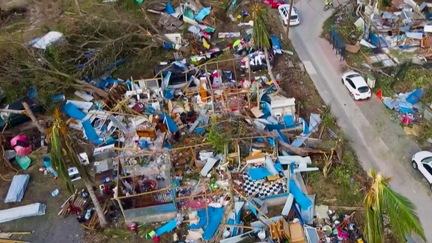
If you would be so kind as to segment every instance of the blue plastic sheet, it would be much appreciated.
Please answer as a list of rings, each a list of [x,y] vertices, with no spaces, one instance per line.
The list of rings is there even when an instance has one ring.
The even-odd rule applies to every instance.
[[[202,21],[206,16],[210,14],[211,10],[211,8],[202,8],[195,17],[195,20]]]
[[[252,206],[249,204],[248,205],[249,208],[254,214],[255,215],[257,216],[258,214],[257,210]]]
[[[293,194],[295,200],[302,210],[307,210],[312,204],[312,203],[302,192],[297,186],[295,182],[292,180],[291,179],[289,185],[290,193]]]
[[[64,105],[62,110],[70,117],[76,119],[81,120],[85,118],[86,116],[86,114],[79,110],[76,106],[71,103],[68,103]]]
[[[211,214],[209,213],[209,218],[210,216],[209,223],[205,229],[204,228],[203,239],[207,241],[211,239],[214,235],[220,224],[222,220],[224,209],[222,208],[215,208],[210,207],[209,210],[210,211],[211,208],[213,209]]]
[[[207,214],[205,209],[201,209],[197,211],[197,215],[199,218],[199,220],[197,224],[191,224],[189,227],[189,229],[197,229],[201,228],[206,225],[207,221]],[[210,211],[212,211],[213,207],[209,207],[208,210],[210,216]]]
[[[276,130],[277,132],[277,136],[278,134],[279,140],[280,138],[283,142],[288,143],[288,137],[281,132],[280,130]]]
[[[289,128],[295,127],[295,124],[294,119],[292,115],[287,115],[283,117],[284,122],[286,127]]]
[[[168,14],[174,14],[175,12],[175,11],[171,4],[170,3],[166,3],[166,5],[165,9]]]
[[[155,230],[156,237],[157,236],[159,236],[163,234],[171,231],[174,230],[177,225],[177,224],[176,220],[172,220],[161,227]]]
[[[247,170],[251,180],[259,180],[271,175],[271,173],[265,168],[251,168]]]
[[[88,140],[93,141],[98,140],[96,139],[100,139],[99,138],[95,130],[91,124],[89,120],[86,120],[82,122],[82,125],[85,133]]]
[[[424,95],[424,93],[421,89],[417,89],[413,91],[406,99],[407,102],[413,105],[417,103]]]
[[[174,97],[174,91],[169,89],[165,90],[165,98],[169,100],[172,100]]]
[[[167,127],[170,132],[174,133],[178,131],[178,127],[174,121],[169,115],[163,114],[163,120],[164,118],[163,122]]]

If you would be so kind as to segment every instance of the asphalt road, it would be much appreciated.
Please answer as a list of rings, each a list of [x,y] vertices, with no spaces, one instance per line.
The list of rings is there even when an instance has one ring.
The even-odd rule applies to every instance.
[[[382,172],[387,176],[393,177],[391,184],[392,189],[410,198],[415,204],[425,232],[427,239],[432,240],[432,231],[427,229],[432,226],[431,193],[427,184],[421,176],[411,168],[410,157],[420,149],[414,142],[406,138],[401,127],[395,122],[390,119],[385,107],[374,95],[371,100],[360,102],[354,102],[349,95],[345,88],[341,83],[341,76],[340,65],[342,64],[329,43],[320,37],[323,22],[331,15],[331,11],[323,12],[323,0],[300,0],[295,5],[302,22],[299,26],[292,27],[290,31],[290,38],[298,55],[303,62],[319,93],[325,102],[331,105],[333,115],[337,117],[338,123],[351,142],[363,167],[367,171],[372,168],[376,171]],[[423,242],[413,235],[414,242],[418,243]]]

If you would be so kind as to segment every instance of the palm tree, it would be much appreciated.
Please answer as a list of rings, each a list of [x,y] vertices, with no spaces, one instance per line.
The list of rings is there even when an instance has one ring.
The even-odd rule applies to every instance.
[[[98,216],[101,228],[107,226],[107,221],[102,208],[96,196],[92,186],[92,181],[91,177],[78,158],[78,154],[72,144],[72,139],[68,131],[68,124],[61,117],[58,109],[54,111],[54,118],[52,127],[48,130],[48,135],[50,139],[51,149],[51,159],[53,168],[64,182],[68,191],[72,193],[74,192],[74,187],[69,176],[64,152],[72,165],[77,168],[81,176],[85,183],[87,190],[92,201],[96,212]]]
[[[270,41],[270,35],[265,22],[264,17],[265,10],[258,4],[254,4],[251,8],[251,15],[254,21],[253,28],[253,45],[258,49],[263,49],[264,51],[268,73],[271,79],[274,83],[278,90],[281,88],[279,86],[276,82],[276,80],[272,72],[272,67],[270,63],[268,50],[271,46]]]
[[[393,233],[400,242],[405,242],[404,237],[405,233],[409,235],[414,232],[420,236],[425,242],[426,240],[423,228],[420,222],[417,214],[415,205],[407,198],[389,188],[389,183],[392,179],[384,176],[380,173],[376,173],[372,170],[368,173],[372,179],[372,183],[365,197],[364,203],[365,209],[365,217],[364,234],[368,243],[383,243],[385,239],[384,232],[384,225],[383,221],[384,215],[388,216],[390,223],[390,227]]]

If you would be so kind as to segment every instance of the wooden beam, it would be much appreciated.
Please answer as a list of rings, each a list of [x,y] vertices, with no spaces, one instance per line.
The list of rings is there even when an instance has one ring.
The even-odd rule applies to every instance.
[[[14,114],[25,114],[25,111],[24,110],[20,110],[4,109],[0,109],[0,112],[2,112]]]

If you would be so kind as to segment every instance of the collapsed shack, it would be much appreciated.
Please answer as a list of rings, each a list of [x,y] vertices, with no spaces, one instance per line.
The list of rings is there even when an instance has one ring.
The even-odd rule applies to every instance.
[[[312,173],[319,168],[311,167],[312,161],[309,155],[325,153],[334,149],[337,139],[331,137],[325,143],[318,139],[308,139],[312,134],[318,131],[321,119],[319,114],[311,114],[308,120],[301,118],[294,99],[279,95],[273,83],[263,76],[237,74],[233,63],[238,59],[211,62],[188,69],[178,63],[165,64],[155,70],[157,78],[125,81],[116,79],[103,110],[97,110],[91,102],[68,100],[63,108],[66,114],[75,120],[70,126],[82,132],[97,148],[94,153],[96,177],[115,182],[112,199],[119,208],[127,224],[165,222],[164,226],[147,233],[149,237],[158,238],[183,223],[189,223],[188,239],[192,242],[201,239],[213,242],[235,242],[247,235],[265,234],[268,239],[316,239],[320,238],[316,229],[305,225],[313,223],[314,207],[314,196],[308,194],[300,173]],[[274,201],[285,204],[280,217],[266,219],[267,207]],[[242,217],[242,208],[253,210],[248,219]],[[266,224],[261,224],[259,220],[265,220]]]

